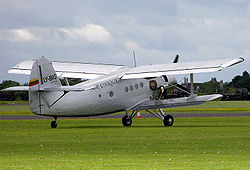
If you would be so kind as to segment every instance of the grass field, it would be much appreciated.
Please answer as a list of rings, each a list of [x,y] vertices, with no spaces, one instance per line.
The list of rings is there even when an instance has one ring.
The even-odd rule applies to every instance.
[[[28,104],[28,101],[1,101],[0,99],[0,105],[13,104]]]
[[[218,113],[233,112],[237,113],[238,112],[250,112],[250,101],[211,101],[213,102],[208,102],[204,104],[195,106],[184,107],[172,108],[165,109],[163,110],[167,113]],[[27,102],[25,103],[21,102],[4,102],[0,103],[0,116],[3,115],[33,115],[31,112]],[[11,105],[13,104],[5,105],[9,103],[19,104],[17,105]]]
[[[73,168],[82,169],[250,169],[250,118],[176,118],[175,123],[173,127],[163,127],[162,121],[155,119],[134,119],[133,127],[122,127],[120,119],[69,120],[59,120],[59,125],[57,129],[51,129],[49,126],[50,120],[24,120],[0,121],[0,169],[69,169]]]
[[[195,113],[193,112],[200,113],[207,113],[211,112],[213,113],[238,112],[250,112],[250,101],[213,101],[200,105],[190,106],[186,107],[170,108],[165,110],[165,112],[175,113],[182,112],[190,112]]]

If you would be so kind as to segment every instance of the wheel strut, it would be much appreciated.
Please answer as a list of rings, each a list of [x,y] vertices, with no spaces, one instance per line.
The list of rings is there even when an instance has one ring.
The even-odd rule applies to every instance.
[[[126,111],[126,115],[122,118],[122,124],[125,126],[131,126],[132,124],[132,119],[134,118],[138,111],[133,110],[133,111],[130,115],[128,111]]]
[[[148,110],[146,110],[146,111],[157,118],[161,119],[163,122],[164,126],[172,126],[174,122],[174,120],[173,116],[169,115],[165,115],[165,114],[162,109],[159,109],[159,113],[158,111],[154,109],[153,111],[155,112],[152,112]]]

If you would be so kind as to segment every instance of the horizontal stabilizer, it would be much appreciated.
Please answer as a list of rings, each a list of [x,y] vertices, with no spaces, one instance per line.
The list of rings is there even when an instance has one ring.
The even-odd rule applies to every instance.
[[[29,90],[29,86],[13,86],[15,87],[11,87],[1,90],[2,91],[28,91]]]
[[[94,87],[84,88],[80,87],[68,86],[63,86],[59,87],[52,87],[40,89],[40,91],[46,91],[50,92],[59,91],[65,91],[63,92],[68,91],[66,92],[73,91],[86,91],[94,89]]]
[[[57,91],[86,91],[94,89],[94,87],[88,87],[84,88],[80,87],[68,86],[62,86],[60,87],[54,87],[40,88],[39,92],[40,91],[46,91],[50,92]],[[29,87],[27,86],[13,86],[15,87],[11,87],[1,90],[2,91],[29,91]],[[34,91],[39,91],[37,90],[31,90]]]

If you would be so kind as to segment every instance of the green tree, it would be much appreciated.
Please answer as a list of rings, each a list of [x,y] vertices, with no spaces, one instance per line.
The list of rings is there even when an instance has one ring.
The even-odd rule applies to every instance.
[[[18,94],[17,92],[9,91],[1,91],[0,94],[0,100],[12,101],[16,100],[17,96],[18,98]],[[20,86],[20,83],[19,83],[15,81],[10,80],[7,80],[3,81],[0,85],[0,90],[10,87],[16,86]]]
[[[11,91],[1,91],[0,94],[0,100],[11,101],[13,101],[19,99],[24,100],[28,100],[28,92],[26,91],[17,92]],[[10,80],[7,80],[3,81],[0,85],[0,90],[10,87],[16,86],[20,86],[20,83],[15,81]],[[26,82],[24,85],[28,85]]]
[[[233,87],[238,88],[247,88],[249,92],[250,90],[250,77],[248,72],[246,71],[244,71],[242,76],[239,75],[233,78],[232,83]]]
[[[9,80],[4,80],[0,85],[0,90],[10,87],[16,86],[20,86],[20,83],[15,81]]]
[[[202,84],[201,84],[198,92],[204,94],[211,94],[218,93],[222,93],[222,89],[220,88],[220,84],[219,82],[209,81],[210,82],[205,82]]]

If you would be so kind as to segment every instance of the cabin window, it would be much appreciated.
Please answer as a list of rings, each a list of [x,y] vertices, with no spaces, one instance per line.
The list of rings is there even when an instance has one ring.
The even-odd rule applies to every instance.
[[[101,94],[99,94],[99,98],[101,98]]]
[[[130,87],[129,87],[132,92],[133,90],[133,86],[131,84]]]
[[[125,87],[125,92],[128,92],[129,89],[127,88],[129,87]]]
[[[113,97],[114,93],[112,91],[110,92],[109,93],[110,97]]]
[[[135,89],[138,89],[138,84],[135,84]]]
[[[140,87],[142,88],[144,86],[143,82],[140,82]]]

